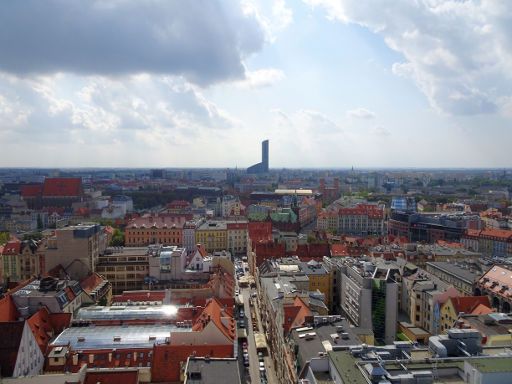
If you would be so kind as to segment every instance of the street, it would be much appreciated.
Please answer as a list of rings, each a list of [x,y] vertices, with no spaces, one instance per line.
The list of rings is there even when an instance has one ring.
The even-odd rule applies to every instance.
[[[251,381],[252,384],[262,383],[260,376],[258,353],[256,348],[256,344],[254,336],[254,331],[263,333],[257,298],[253,298],[254,302],[254,306],[250,306],[251,293],[256,292],[256,290],[248,287],[240,288],[240,295],[243,299],[243,306],[245,315],[244,319],[246,325],[249,360],[249,365],[248,369]],[[278,384],[272,360],[269,356],[264,355],[266,383],[273,384]],[[253,327],[253,315],[256,321]]]

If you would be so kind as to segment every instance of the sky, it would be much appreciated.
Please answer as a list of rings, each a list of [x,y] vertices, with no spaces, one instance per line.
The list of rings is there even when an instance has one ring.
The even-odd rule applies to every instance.
[[[225,0],[86,0],[0,1],[0,167],[209,167],[244,168],[260,161],[262,140],[270,139],[270,168],[419,167],[511,167],[512,119],[512,2],[505,0]]]

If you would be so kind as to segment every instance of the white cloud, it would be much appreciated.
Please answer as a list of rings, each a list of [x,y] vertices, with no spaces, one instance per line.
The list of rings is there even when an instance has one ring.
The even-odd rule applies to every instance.
[[[347,116],[354,118],[365,119],[373,119],[376,117],[375,113],[367,109],[363,108],[359,108],[347,111]]]
[[[286,28],[292,23],[293,19],[293,12],[291,8],[287,7],[285,0],[274,0],[272,9],[272,13],[274,21],[275,29],[281,30]]]
[[[503,101],[512,96],[512,79],[510,75],[512,68],[512,3],[505,0],[494,1],[424,0],[420,1],[400,0],[304,0],[312,6],[322,6],[326,11],[329,18],[361,25],[381,36],[389,47],[403,55],[404,61],[393,65],[393,73],[411,79],[426,96],[433,108],[445,113],[460,115],[494,113],[506,107]]]
[[[391,134],[388,130],[381,126],[377,126],[372,129],[372,132],[374,135],[383,137],[390,136]]]
[[[243,0],[241,1],[243,12],[256,19],[265,32],[265,41],[273,43],[277,38],[278,34],[288,27],[293,21],[293,13],[292,8],[288,7],[285,0],[272,0],[268,3],[272,4],[270,6],[259,0]]]
[[[251,71],[246,70],[245,74],[245,78],[246,79],[234,82],[234,85],[239,88],[246,89],[252,89],[264,87],[271,86],[285,78],[284,74],[281,70],[272,68],[265,68],[267,69],[262,69]]]
[[[274,124],[279,127],[287,129],[294,134],[304,136],[302,137],[316,138],[322,135],[334,135],[343,133],[343,129],[334,121],[321,112],[315,110],[305,109],[298,110],[289,115],[279,109],[273,109],[270,111],[274,116]]]
[[[179,78],[145,75],[111,78],[101,76],[81,77],[70,75],[58,75],[13,80],[13,76],[0,73],[0,89],[4,90],[4,94],[0,96],[0,120],[7,122],[0,127],[0,131],[12,141],[20,139],[35,147],[42,141],[58,141],[67,146],[77,142],[94,144],[125,143],[131,148],[139,147],[142,142],[148,145],[173,146],[179,143],[189,142],[205,134],[214,136],[216,131],[226,130],[240,124],[237,120],[204,96],[199,88]]]

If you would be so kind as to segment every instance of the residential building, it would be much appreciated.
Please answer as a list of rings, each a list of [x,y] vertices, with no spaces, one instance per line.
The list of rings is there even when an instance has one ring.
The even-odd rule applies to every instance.
[[[413,325],[426,331],[431,335],[438,335],[441,331],[441,306],[451,297],[456,297],[461,296],[460,292],[453,286],[432,275],[421,269],[417,269],[414,273],[403,277],[402,282],[402,290],[401,301],[402,311],[406,313]]]
[[[241,383],[241,378],[239,366],[239,360],[234,358],[191,357],[193,356],[187,358],[184,375],[184,384],[215,384],[223,382],[228,383]]]
[[[163,246],[156,253],[152,253],[149,258],[149,276],[161,282],[166,281],[182,280],[185,278],[184,274],[187,264],[187,253],[185,248],[174,246]]]
[[[468,249],[479,252],[488,257],[496,257],[505,258],[512,257],[512,230],[489,228],[484,229],[469,229],[461,236],[461,243]]]
[[[160,215],[158,216],[145,216],[134,219],[129,222],[125,230],[125,246],[130,247],[138,247],[147,246],[151,244],[159,244],[173,246],[183,246],[183,228],[188,217],[182,215],[178,216],[170,215]]]
[[[0,335],[2,335],[2,341],[0,344],[0,377],[15,377],[36,375],[42,373],[44,362],[44,357],[32,332],[27,322],[23,321],[13,321],[9,322],[0,322]]]
[[[241,210],[241,205],[240,200],[237,196],[229,195],[225,195],[222,197],[221,204],[221,216],[223,217],[236,216],[240,216]]]
[[[295,277],[276,276],[278,277],[260,277],[260,301],[263,327],[266,331],[270,352],[276,368],[276,374],[279,382],[296,382],[297,376],[294,357],[286,342],[286,338],[292,329],[304,326],[307,317],[317,315],[327,316],[328,310],[323,301],[323,295],[305,290],[304,289],[308,282]]]
[[[308,284],[307,291],[318,291],[323,295],[326,306],[331,309],[332,293],[331,285],[332,283],[331,273],[327,269],[322,262],[318,262],[314,260],[307,262],[303,262],[297,257],[286,257],[278,259],[266,259],[259,267],[259,277],[289,276],[297,277],[302,276],[307,277]]]
[[[459,317],[464,314],[474,314],[492,313],[491,306],[488,296],[466,296],[464,297],[452,297],[447,299],[441,306],[441,314],[440,331],[445,333],[454,326]]]
[[[485,295],[489,297],[492,307],[497,311],[507,313],[511,312],[512,296],[512,271],[504,267],[505,266],[494,265],[480,278],[476,284],[475,293],[476,296]]]
[[[184,224],[183,229],[183,246],[186,248],[187,252],[191,252],[195,250],[197,244],[196,240],[196,236],[195,234],[197,229],[200,225],[204,223],[205,219],[201,219],[195,220],[188,221]]]
[[[121,207],[122,210],[126,213],[134,212],[133,211],[133,201],[131,197],[123,195],[117,195],[112,197],[112,204]]]
[[[481,274],[473,269],[470,265],[461,263],[459,264],[447,262],[438,261],[434,262],[426,262],[426,271],[431,274],[436,276],[446,283],[454,286],[462,295],[469,296],[473,296],[476,281],[480,278]]]
[[[23,281],[39,275],[45,270],[44,248],[43,243],[32,240],[21,241],[17,240],[7,242],[4,246],[3,251],[0,253],[2,269],[2,277],[4,281],[17,282]]]
[[[341,208],[338,212],[338,221],[337,234],[343,234],[361,236],[383,236],[385,232],[384,222],[385,218],[383,205],[369,204],[358,204],[354,207],[346,208]]]
[[[55,267],[61,265],[65,268],[75,260],[79,260],[89,267],[90,271],[95,272],[96,265],[98,262],[99,254],[103,252],[106,247],[105,234],[100,225],[93,223],[87,223],[55,229],[55,235],[47,240],[47,248],[44,253],[45,255],[45,270],[40,273],[45,273]],[[73,279],[77,276],[71,276]]]
[[[153,247],[112,247],[106,249],[103,255],[99,256],[96,268],[97,273],[102,275],[111,283],[113,294],[119,294],[126,290],[136,290],[143,289],[145,283],[145,279],[149,276],[149,256],[157,252],[159,248]]]
[[[391,264],[374,264],[370,262],[345,263],[340,266],[341,271],[340,288],[341,308],[344,314],[350,319],[352,323],[361,328],[373,330],[375,339],[380,342],[392,343],[395,339],[396,333],[398,310],[399,287],[401,276],[399,268]]]
[[[246,254],[247,250],[248,234],[248,221],[235,222],[227,221],[227,247],[226,249],[234,255]]]
[[[94,304],[85,293],[77,281],[69,280],[61,280],[51,277],[47,277],[40,280],[35,279],[17,287],[15,291],[10,294],[21,317],[28,318],[39,310],[41,306],[46,306],[51,313],[73,313],[85,304]]]
[[[196,229],[195,234],[195,244],[203,244],[207,252],[211,252],[224,250],[228,249],[228,234],[227,223],[223,221],[208,221],[203,223]]]

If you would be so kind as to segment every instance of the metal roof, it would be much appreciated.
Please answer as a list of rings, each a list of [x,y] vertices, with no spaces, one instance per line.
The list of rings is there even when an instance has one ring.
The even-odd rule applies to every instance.
[[[64,330],[51,344],[64,346],[69,344],[71,349],[78,350],[96,349],[133,348],[150,348],[155,344],[165,343],[170,337],[171,332],[188,331],[192,328],[179,328],[174,325],[135,325],[131,326],[101,326],[71,327]]]

